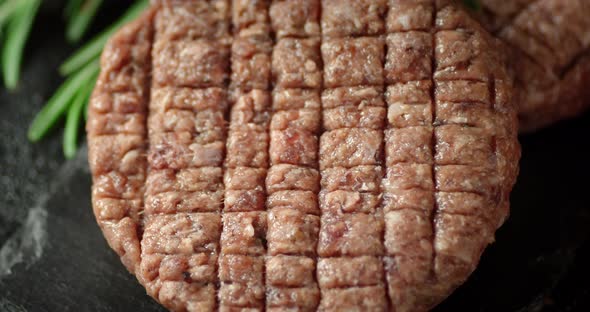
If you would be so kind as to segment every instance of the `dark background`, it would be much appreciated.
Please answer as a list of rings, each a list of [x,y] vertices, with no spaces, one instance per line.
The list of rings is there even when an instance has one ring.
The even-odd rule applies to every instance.
[[[64,42],[60,7],[61,1],[45,1],[42,12],[37,20],[27,48],[20,88],[15,92],[0,91],[0,311],[163,311],[124,268],[107,246],[94,221],[90,204],[90,180],[83,149],[77,159],[65,162],[61,151],[61,131],[55,131],[49,138],[33,146],[26,141],[26,130],[33,117],[62,80],[55,70],[73,48]],[[523,153],[520,178],[513,192],[511,217],[497,234],[497,242],[486,251],[477,270],[466,283],[435,311],[590,311],[590,207],[589,203],[590,151],[590,113],[580,118],[522,137]],[[116,18],[128,1],[109,1],[93,29],[94,33]],[[8,274],[8,263],[16,263]]]

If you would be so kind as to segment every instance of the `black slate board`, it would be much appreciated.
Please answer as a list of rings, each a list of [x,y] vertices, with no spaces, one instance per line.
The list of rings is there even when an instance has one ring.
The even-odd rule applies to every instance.
[[[69,51],[62,38],[63,25],[59,23],[59,1],[49,1],[36,25],[28,50],[21,87],[15,94],[0,93],[0,311],[163,311],[124,268],[107,246],[94,221],[90,205],[90,180],[84,154],[72,161],[65,162],[61,156],[60,133],[56,132],[47,140],[37,145],[29,145],[26,141],[26,129],[34,114],[61,81],[54,69]],[[523,152],[520,177],[512,197],[512,216],[497,234],[497,242],[486,251],[478,269],[467,282],[435,311],[590,311],[590,206],[588,201],[590,169],[587,162],[590,158],[590,113],[582,117],[522,138]],[[119,14],[124,3],[108,2],[110,7],[99,20],[104,24]],[[9,260],[17,260],[10,273],[2,272]]]

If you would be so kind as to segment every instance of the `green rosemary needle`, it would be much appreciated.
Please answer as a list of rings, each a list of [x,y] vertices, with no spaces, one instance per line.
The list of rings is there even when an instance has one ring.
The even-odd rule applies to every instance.
[[[67,112],[63,141],[63,151],[66,158],[70,159],[74,157],[76,153],[81,116],[90,95],[93,89],[94,83],[96,80],[96,75],[88,79],[88,80],[75,97]]]
[[[125,24],[137,17],[149,4],[149,0],[139,0],[134,3],[117,22],[101,33],[77,51],[62,64],[59,69],[60,73],[64,76],[70,75],[83,66],[94,59],[98,58],[104,46],[113,33]]]
[[[70,42],[78,42],[86,32],[92,20],[96,14],[99,8],[103,1],[101,0],[87,0],[80,4],[78,10],[74,11],[69,20],[68,24],[66,28],[66,39]]]
[[[78,93],[80,89],[86,85],[90,79],[98,74],[99,70],[99,61],[95,60],[87,65],[82,69],[64,82],[39,113],[38,113],[30,127],[28,133],[28,137],[30,141],[35,142],[41,140],[67,110],[76,94]]]
[[[10,90],[16,89],[20,74],[20,70],[22,61],[23,51],[38,9],[42,0],[17,0],[22,3],[14,13],[9,17],[9,21],[5,35],[6,36],[2,50],[2,73],[5,85]],[[15,2],[13,0],[5,3]]]

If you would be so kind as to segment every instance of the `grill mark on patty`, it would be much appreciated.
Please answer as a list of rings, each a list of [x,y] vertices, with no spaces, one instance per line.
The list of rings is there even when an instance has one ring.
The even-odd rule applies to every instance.
[[[406,20],[410,22],[391,25],[387,37],[388,51],[386,68],[390,68],[387,93],[388,119],[385,134],[386,171],[382,181],[383,188],[385,223],[385,242],[386,254],[384,261],[387,277],[388,291],[392,306],[397,310],[404,311],[416,309],[421,310],[429,303],[421,303],[417,291],[420,286],[432,280],[433,270],[432,239],[433,241],[432,217],[434,208],[433,147],[434,146],[432,125],[435,120],[433,95],[435,88],[433,81],[434,57],[434,36],[431,31],[435,25],[436,13],[434,2],[422,1],[414,3],[400,4],[390,7],[390,21]]]
[[[482,122],[479,118],[492,115],[494,105],[491,100],[494,75],[488,73],[496,69],[486,68],[485,64],[491,64],[489,57],[480,53],[488,46],[475,46],[473,42],[492,42],[489,36],[482,40],[481,30],[472,23],[461,24],[456,22],[461,13],[444,3],[438,3],[438,7],[432,2],[433,17],[422,23],[431,23],[431,30],[424,35],[430,37],[432,42],[431,53],[418,53],[416,59],[430,54],[431,58],[424,62],[408,59],[407,63],[414,80],[431,79],[431,89],[426,86],[421,87],[422,96],[418,96],[416,91],[408,92],[414,102],[422,102],[418,98],[430,105],[430,110],[412,110],[416,117],[404,119],[397,118],[389,120],[400,125],[390,125],[385,140],[392,142],[386,149],[388,174],[383,185],[390,185],[383,195],[386,199],[392,190],[406,196],[410,192],[417,192],[414,203],[398,199],[392,202],[400,206],[386,213],[386,238],[390,239],[388,251],[394,251],[386,265],[389,269],[389,287],[394,306],[400,309],[428,309],[464,280],[477,261],[480,250],[488,243],[495,227],[491,229],[487,220],[481,218],[477,204],[481,196],[495,196],[497,180],[486,181],[486,175],[496,176],[499,172],[495,169],[494,123]],[[466,225],[478,223],[490,228],[476,236],[479,240],[469,241],[456,226],[459,221]],[[447,194],[473,201],[473,205],[465,204],[472,209],[457,210]],[[414,44],[430,40],[418,40],[420,33],[404,30],[405,38],[414,38]],[[464,45],[452,45],[456,38],[465,38]],[[448,241],[451,236],[468,244],[463,247],[460,243]],[[389,173],[394,168],[401,171],[394,176],[397,180],[389,177]],[[397,84],[406,84],[412,88],[420,85],[416,82],[410,84],[403,80]],[[467,104],[471,106],[469,114],[460,114]],[[424,185],[407,177],[415,177],[419,180],[432,182]],[[409,88],[396,87],[396,91],[404,93]],[[392,99],[393,104],[388,102],[391,111],[398,99]],[[462,108],[449,115],[453,106]],[[463,180],[461,175],[472,176],[472,180]],[[404,13],[403,8],[396,7],[398,15]],[[418,45],[412,48],[418,51],[425,51]],[[405,116],[394,109],[395,116]],[[400,137],[394,140],[390,137],[396,133]],[[424,129],[424,135],[419,135],[418,129]],[[404,131],[408,131],[407,137],[412,139],[404,139]],[[424,29],[417,21],[418,29]],[[410,272],[421,273],[408,276]],[[481,170],[482,174],[471,175]],[[459,62],[467,66],[456,66]],[[414,64],[425,64],[419,68]],[[454,68],[451,73],[446,68]]]
[[[320,39],[319,34],[319,18],[321,10],[319,1],[273,1],[270,7],[270,20],[274,44],[272,55],[272,75],[273,95],[269,147],[270,167],[266,182],[268,197],[267,203],[269,227],[267,236],[268,246],[266,265],[266,310],[271,311],[278,311],[282,309],[296,309],[304,311],[312,311],[317,308],[320,295],[315,274],[317,263],[315,249],[319,224],[317,194],[319,190],[318,157],[317,139],[320,128],[320,102],[319,93],[322,83],[322,63],[319,54]]]
[[[318,279],[322,297],[318,308],[323,311],[355,309],[377,311],[386,310],[389,304],[382,258],[383,254],[383,218],[380,183],[383,175],[383,129],[385,118],[385,107],[383,95],[385,77],[385,18],[387,11],[387,1],[358,1],[353,4],[342,1],[321,1],[324,8],[322,18],[322,56],[325,66],[322,100],[323,132],[320,139],[320,172],[324,182],[320,193],[321,225],[318,246]],[[354,268],[357,262],[362,262],[365,266],[364,270]]]
[[[268,169],[268,135],[271,94],[269,90],[270,81],[270,53],[272,49],[272,42],[269,35],[268,8],[268,1],[233,0],[232,7],[233,37],[231,63],[231,80],[230,84],[232,99],[227,147],[225,183],[226,193],[223,214],[223,228],[221,241],[220,269],[219,274],[221,285],[218,295],[219,309],[226,310],[250,308],[260,311],[265,308],[265,264],[267,223],[265,182]]]
[[[148,293],[168,308],[174,310],[212,310],[216,307],[220,284],[218,275],[221,238],[223,227],[221,210],[224,202],[223,165],[225,157],[226,127],[229,68],[229,36],[228,15],[230,10],[228,1],[219,0],[206,3],[199,1],[179,3],[164,1],[156,5],[158,11],[155,21],[156,32],[154,45],[152,95],[149,116],[150,149],[148,158],[150,168],[146,196],[147,207],[145,233],[142,243],[141,275]],[[160,184],[168,184],[168,190],[162,193]],[[195,187],[200,184],[205,185],[197,191]],[[161,178],[163,174],[171,179]]]
[[[378,182],[379,192],[381,195],[379,204],[382,215],[382,221],[385,225],[384,203],[383,194],[384,194],[383,181],[385,179],[387,172],[383,170]],[[381,277],[380,281],[384,286],[389,285],[387,279],[387,270],[386,265],[388,261],[386,253],[385,251],[384,254],[379,260],[381,265]],[[387,56],[389,53],[389,46],[386,39],[384,43],[384,56],[382,60],[383,68],[383,79],[386,84],[388,77],[386,67]],[[386,298],[386,310],[391,310],[392,301],[392,295],[388,286],[387,287],[385,292]],[[387,168],[385,142],[381,147],[380,153],[381,157],[380,161],[383,167]],[[387,17],[390,13],[390,4],[388,3],[385,9],[385,13],[383,18],[386,29],[387,27]],[[385,140],[385,133],[388,128],[386,120],[387,113],[382,120],[383,125],[382,127],[383,131],[382,134]],[[381,243],[385,249],[386,234],[384,229],[380,237]],[[382,100],[384,104],[385,111],[387,111],[387,97],[384,91],[382,95]]]
[[[245,308],[274,311],[289,308],[308,310],[368,309],[425,310],[441,300],[470,274],[483,250],[506,215],[508,195],[516,173],[518,145],[506,77],[490,37],[447,2],[430,0],[402,1],[310,1],[241,1],[184,2],[159,0],[153,4],[163,15],[161,6],[186,7],[172,23],[160,23],[156,40],[154,56],[169,56],[155,61],[149,122],[150,164],[146,196],[146,224],[140,269],[135,271],[149,293],[171,310],[229,310]],[[136,129],[133,118],[119,118],[127,123],[118,130]],[[267,45],[256,41],[269,35],[275,39]],[[258,10],[239,10],[241,3]],[[134,185],[143,186],[140,175]],[[134,189],[116,194],[135,194]],[[228,115],[225,110],[228,102],[232,104]],[[322,6],[333,8],[327,15]]]
[[[437,255],[435,247],[436,235],[436,223],[439,207],[436,195],[437,181],[436,175],[437,167],[434,159],[437,149],[437,138],[435,130],[438,125],[436,125],[437,121],[436,102],[437,98],[437,84],[435,80],[435,73],[438,67],[438,63],[436,57],[437,40],[436,35],[437,10],[436,3],[433,1],[434,11],[432,15],[432,20],[430,32],[432,48],[430,55],[431,71],[431,76],[430,81],[431,85],[430,94],[429,92],[432,116],[430,151],[433,158],[431,163],[432,197],[432,209],[428,216],[430,227],[431,240],[432,244],[430,247],[432,248],[431,254],[429,276],[426,278],[433,280],[438,281],[436,270],[436,261]]]
[[[507,215],[507,205],[506,186],[514,183],[516,171],[513,165],[507,165],[504,157],[508,152],[518,154],[518,147],[507,138],[515,138],[516,130],[507,122],[510,111],[510,102],[508,78],[506,74],[496,68],[475,70],[486,83],[488,91],[483,94],[471,89],[489,102],[486,111],[491,113],[493,120],[497,120],[495,127],[480,126],[473,128],[463,126],[459,119],[456,126],[438,126],[434,129],[437,136],[435,158],[436,170],[435,174],[436,184],[435,239],[434,244],[436,277],[439,282],[445,284],[448,289],[453,289],[465,280],[458,276],[466,276],[472,271],[484,247],[493,240],[493,233]],[[464,26],[471,27],[480,31],[472,34],[474,42],[487,42],[487,45],[478,46],[471,56],[477,63],[478,59],[484,63],[487,57],[489,63],[502,63],[501,57],[493,53],[486,55],[480,51],[496,49],[495,42],[472,23]],[[494,212],[490,220],[486,219],[485,209],[473,209],[469,217],[464,213],[454,214],[457,203],[442,195],[441,191],[462,199],[460,204],[469,207],[477,207],[482,197],[491,202]],[[443,12],[451,7],[438,9],[436,37],[441,46],[449,46],[443,42],[445,33],[442,29],[454,29],[462,32],[461,26],[445,25]],[[439,116],[441,98],[441,94],[435,94],[435,118]],[[440,64],[447,56],[437,46],[436,62]],[[466,192],[480,192],[479,197],[465,197]],[[453,135],[448,138],[442,133],[443,129]],[[454,92],[454,96],[464,96],[462,92]],[[458,237],[458,241],[450,241],[449,237]],[[443,83],[438,81],[435,74],[435,84]],[[496,150],[502,149],[501,156]],[[443,206],[445,211],[440,211]]]

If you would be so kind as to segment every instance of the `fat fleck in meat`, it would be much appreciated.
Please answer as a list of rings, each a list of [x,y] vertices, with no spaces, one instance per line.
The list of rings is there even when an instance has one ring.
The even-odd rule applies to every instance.
[[[482,0],[483,11],[477,15],[487,29],[494,33],[506,43],[509,49],[516,80],[516,91],[515,98],[518,105],[521,131],[531,131],[558,121],[578,115],[590,106],[590,92],[587,86],[590,81],[590,3],[585,0],[520,0],[516,1]]]
[[[511,86],[497,42],[449,0],[384,1],[298,0],[256,1],[234,0],[191,1],[157,0],[143,17],[118,32],[104,50],[100,79],[92,97],[88,122],[89,156],[93,177],[93,204],[96,217],[108,242],[152,297],[172,311],[425,311],[435,306],[467,278],[508,213],[508,197],[516,176],[519,151]]]

